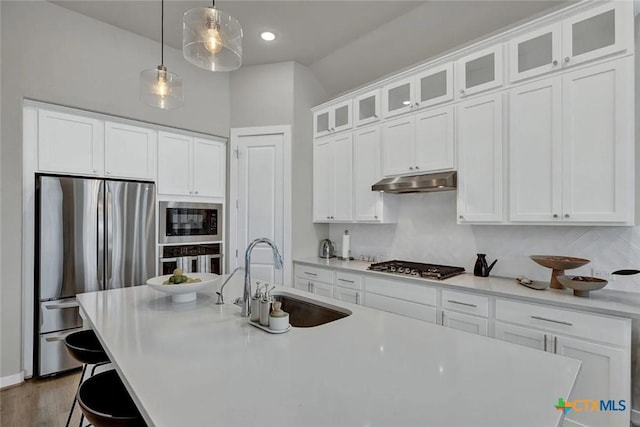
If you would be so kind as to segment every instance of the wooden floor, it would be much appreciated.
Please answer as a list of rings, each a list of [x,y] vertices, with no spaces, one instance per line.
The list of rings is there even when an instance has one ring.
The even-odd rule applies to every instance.
[[[64,427],[80,377],[80,372],[49,379],[39,380],[30,379],[21,385],[0,391],[0,427]],[[77,404],[70,425],[76,427],[80,424],[80,411]]]

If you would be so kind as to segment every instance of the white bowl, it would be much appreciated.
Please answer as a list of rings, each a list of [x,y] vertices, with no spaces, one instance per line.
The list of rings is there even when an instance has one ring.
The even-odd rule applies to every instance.
[[[176,284],[164,284],[172,275],[166,275],[154,277],[147,280],[147,285],[156,290],[170,294],[173,302],[178,303],[190,302],[196,300],[197,296],[196,292],[220,280],[221,276],[209,273],[184,273],[187,277],[196,279],[197,278],[201,279],[201,282]]]

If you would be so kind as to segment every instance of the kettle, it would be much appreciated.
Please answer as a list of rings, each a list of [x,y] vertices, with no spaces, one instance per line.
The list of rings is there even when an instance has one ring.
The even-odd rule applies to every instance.
[[[477,254],[477,259],[474,268],[474,275],[481,277],[488,277],[492,269],[497,262],[497,259],[495,260],[489,266],[486,260],[486,254]]]
[[[335,247],[333,243],[330,239],[324,239],[320,241],[319,257],[328,259],[334,257],[335,257]]]

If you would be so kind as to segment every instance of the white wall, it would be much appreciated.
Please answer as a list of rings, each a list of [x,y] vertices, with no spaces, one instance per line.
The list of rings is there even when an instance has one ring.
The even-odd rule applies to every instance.
[[[23,97],[206,133],[228,136],[229,124],[229,76],[223,73],[215,74],[191,66],[184,60],[180,51],[165,47],[165,66],[183,77],[185,88],[185,107],[174,111],[161,111],[142,104],[138,99],[140,70],[157,67],[160,60],[160,44],[97,21],[47,2],[16,2],[2,0],[1,5],[1,83],[2,87],[1,172],[2,227],[1,252],[0,365],[0,377],[16,374],[21,370],[21,330],[22,286],[33,286],[21,283],[21,242],[22,106]]]
[[[292,217],[292,254],[296,257],[312,256],[316,254],[319,240],[329,235],[327,225],[316,225],[312,223],[312,120],[311,107],[327,100],[327,94],[308,67],[294,62],[285,62],[272,64],[244,67],[231,74],[231,127],[251,127],[286,124],[292,125],[292,203],[293,208]]]

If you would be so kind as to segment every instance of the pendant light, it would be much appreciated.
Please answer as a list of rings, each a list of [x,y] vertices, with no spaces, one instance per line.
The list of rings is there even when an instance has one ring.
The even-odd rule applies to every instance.
[[[164,0],[161,0],[161,63],[157,68],[144,70],[140,73],[140,99],[145,103],[151,106],[162,109],[174,109],[183,106],[183,88],[182,77],[174,73],[168,72],[164,64]]]
[[[216,8],[214,0],[211,7],[194,8],[187,11],[183,18],[183,54],[186,60],[200,68],[212,71],[231,71],[239,68],[242,63],[242,29],[239,21],[228,14]]]

